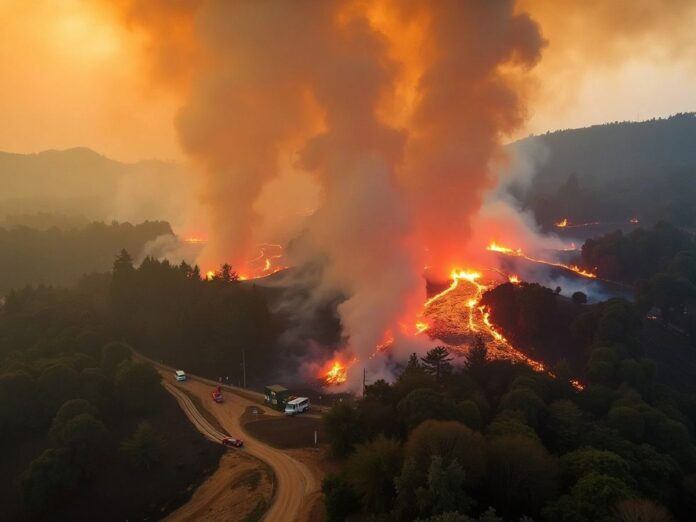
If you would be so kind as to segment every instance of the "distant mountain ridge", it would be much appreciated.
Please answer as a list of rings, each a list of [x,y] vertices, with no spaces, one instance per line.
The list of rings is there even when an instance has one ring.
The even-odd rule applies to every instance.
[[[525,138],[507,146],[513,154],[532,159],[536,167],[530,184],[512,184],[511,191],[524,208],[530,209],[543,227],[552,228],[556,220],[568,216],[572,222],[590,221],[621,222],[636,216],[648,225],[662,219],[684,226],[696,226],[696,206],[692,203],[696,197],[696,113],[681,113],[668,118],[637,122],[615,122],[578,129],[562,130]],[[90,220],[117,220],[122,221],[169,220],[175,228],[185,209],[195,198],[191,197],[192,180],[180,164],[155,160],[125,163],[110,159],[88,148],[81,147],[65,150],[49,150],[33,154],[0,153],[0,222],[6,217],[36,213],[79,214]]]
[[[32,154],[0,153],[0,220],[9,216],[43,213],[54,213],[66,215],[81,215],[91,220],[101,220],[138,221],[174,218],[186,202],[181,188],[185,186],[185,170],[177,163],[154,160],[148,160],[135,163],[125,163],[110,159],[88,148],[81,147],[64,150],[49,150]]]

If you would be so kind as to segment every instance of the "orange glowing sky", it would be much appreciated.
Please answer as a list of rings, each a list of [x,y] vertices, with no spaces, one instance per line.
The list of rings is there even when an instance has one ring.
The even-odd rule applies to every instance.
[[[23,153],[85,145],[117,160],[132,161],[147,158],[183,158],[172,123],[179,102],[173,93],[157,89],[148,82],[140,54],[143,48],[136,34],[127,30],[105,3],[87,0],[1,0],[0,5],[0,113],[4,118],[0,130],[0,150]],[[690,29],[696,25],[696,3],[682,0],[655,2],[648,0],[591,0],[587,2],[520,0],[517,9],[529,11],[539,23],[549,43],[534,73],[537,88],[530,96],[527,127],[510,139],[533,133],[610,121],[643,119],[696,110],[696,37]]]

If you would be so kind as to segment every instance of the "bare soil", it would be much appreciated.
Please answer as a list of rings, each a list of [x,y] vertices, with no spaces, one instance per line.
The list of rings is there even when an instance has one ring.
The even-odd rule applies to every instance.
[[[261,519],[272,499],[274,487],[273,474],[270,468],[260,460],[238,450],[230,450],[222,457],[218,468],[195,492],[189,502],[166,518],[169,522],[190,520],[205,521],[235,520],[247,522],[253,522]]]
[[[314,446],[314,434],[317,430],[319,442],[323,439],[323,430],[321,419],[317,417],[302,416],[284,417],[275,416],[268,418],[263,418],[246,422],[243,426],[244,430],[251,436],[263,442],[279,449],[306,448]]]
[[[342,467],[339,463],[328,458],[328,445],[321,445],[317,447],[285,450],[287,453],[297,460],[302,461],[311,470],[312,474],[320,480],[323,480],[329,473],[338,473]],[[298,520],[310,522],[324,522],[327,518],[323,500],[323,493],[319,490],[306,497],[303,503]]]

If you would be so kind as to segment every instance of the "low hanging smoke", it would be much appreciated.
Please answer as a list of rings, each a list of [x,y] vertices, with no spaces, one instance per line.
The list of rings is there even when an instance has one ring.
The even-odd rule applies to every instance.
[[[318,296],[342,294],[346,299],[337,307],[346,341],[345,352],[378,369],[384,359],[372,358],[376,345],[411,334],[410,325],[425,301],[424,265],[439,277],[467,261],[474,218],[481,206],[485,192],[496,183],[491,173],[493,164],[502,161],[501,140],[517,129],[526,116],[520,91],[527,70],[538,61],[544,42],[537,25],[525,14],[516,11],[514,1],[381,1],[369,3],[347,0],[250,2],[241,1],[155,2],[132,0],[115,3],[131,27],[146,34],[156,61],[153,78],[181,91],[183,103],[175,122],[183,148],[201,168],[201,198],[209,210],[209,240],[202,263],[228,261],[243,271],[259,238],[254,237],[262,219],[254,205],[264,188],[288,167],[310,174],[319,186],[321,196],[290,258],[295,265],[322,259],[321,279],[313,289]],[[176,56],[189,58],[191,62],[181,66]],[[158,21],[175,20],[173,28]]]

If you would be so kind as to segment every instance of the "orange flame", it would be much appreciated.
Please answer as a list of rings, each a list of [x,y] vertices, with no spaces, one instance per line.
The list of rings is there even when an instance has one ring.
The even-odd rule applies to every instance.
[[[207,240],[201,237],[195,236],[190,236],[192,237],[187,237],[183,239],[184,242],[190,244],[202,244],[207,242]]]
[[[451,272],[452,282],[448,288],[428,299],[424,306],[426,310],[447,295],[455,290],[462,281],[473,285],[474,295],[466,300],[469,332],[479,333],[492,340],[499,350],[507,354],[511,359],[524,362],[536,371],[547,372],[553,376],[547,369],[543,363],[530,358],[517,349],[495,328],[490,319],[490,312],[485,306],[481,306],[480,302],[484,292],[488,290],[489,286],[480,282],[481,273],[471,270],[455,270]],[[516,251],[493,243],[493,250],[511,255],[523,255],[520,250]],[[575,380],[570,382],[577,389],[582,389],[582,384]],[[519,282],[517,276],[512,275],[508,278],[512,282]]]
[[[432,297],[425,302],[424,307],[427,308],[431,304],[456,289],[460,280],[465,280],[473,283],[482,276],[479,272],[463,270],[453,269],[450,275],[452,282],[448,288]]]
[[[264,277],[270,275],[288,267],[281,265],[274,266],[276,260],[282,259],[284,255],[282,245],[269,243],[265,243],[258,246],[259,250],[259,254],[248,262],[251,267],[254,275],[250,278]],[[262,262],[262,266],[258,265]]]
[[[508,278],[509,283],[518,284],[520,283],[520,280],[518,276],[516,275],[511,275]]]
[[[598,221],[571,224],[567,218],[564,219],[554,224],[558,228],[576,228],[589,227],[603,224]]]
[[[329,362],[326,368],[323,372],[323,380],[326,385],[338,385],[343,383],[347,380],[348,372],[348,368],[358,360],[355,357],[348,361],[343,361],[337,358]]]
[[[556,262],[549,261],[531,257],[525,255],[521,249],[514,250],[510,248],[502,246],[494,242],[492,242],[488,245],[487,250],[507,255],[517,256],[532,262],[560,268],[571,271],[583,277],[590,278],[596,278],[597,275],[581,268],[576,265],[568,265]]]
[[[495,242],[492,242],[488,245],[487,250],[506,254],[522,256],[522,253],[521,249],[514,250],[510,248],[506,247],[500,245]]]
[[[374,357],[375,354],[386,351],[392,346],[394,342],[394,338],[392,333],[389,329],[384,335],[383,341],[375,346],[375,351],[371,357]]]

